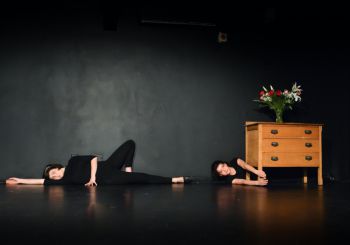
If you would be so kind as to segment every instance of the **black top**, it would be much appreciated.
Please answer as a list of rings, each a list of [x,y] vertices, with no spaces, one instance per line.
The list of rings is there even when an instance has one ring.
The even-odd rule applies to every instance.
[[[122,171],[117,167],[113,164],[99,160],[96,175],[96,181],[99,185],[130,184],[171,184],[172,182],[171,177],[165,177],[145,174],[143,173],[130,173]],[[96,156],[88,155],[86,156],[75,156],[70,159],[65,169],[64,175],[62,179],[58,180],[44,179],[44,185],[83,185],[89,182],[91,175],[91,160]]]
[[[69,161],[67,167],[66,165],[65,170],[63,178],[59,180],[45,179],[44,181],[44,185],[55,185],[76,184],[83,184],[87,183],[90,179],[91,171],[91,161],[95,156],[91,155],[87,155],[85,156],[77,156],[71,157]]]
[[[222,181],[229,184],[232,184],[233,179],[245,179],[245,172],[243,168],[239,166],[237,162],[238,158],[239,157],[236,157],[232,159],[228,164],[229,167],[233,167],[236,171],[236,173],[235,175],[221,176],[219,177],[219,181]]]

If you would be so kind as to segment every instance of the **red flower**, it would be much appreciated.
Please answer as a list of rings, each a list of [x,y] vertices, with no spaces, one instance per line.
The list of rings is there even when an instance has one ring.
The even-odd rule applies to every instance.
[[[281,90],[277,90],[276,93],[277,96],[281,96],[282,94]]]
[[[269,94],[271,97],[274,93],[274,91],[272,90],[271,91],[270,89]]]
[[[266,93],[264,91],[260,91],[259,96],[260,94],[260,97],[264,95]]]

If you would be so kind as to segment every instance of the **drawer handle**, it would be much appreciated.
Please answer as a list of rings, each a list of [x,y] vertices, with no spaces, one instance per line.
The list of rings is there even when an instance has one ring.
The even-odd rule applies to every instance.
[[[271,130],[271,134],[278,134],[278,130]]]
[[[271,159],[273,161],[278,161],[278,157],[276,156],[272,156]]]
[[[305,146],[309,148],[312,147],[312,143],[305,143]]]
[[[305,134],[312,134],[312,130],[305,130],[305,132],[304,130]]]
[[[273,142],[270,144],[274,147],[276,147],[280,144],[277,142]]]
[[[305,156],[305,160],[310,161],[312,160],[312,156]]]

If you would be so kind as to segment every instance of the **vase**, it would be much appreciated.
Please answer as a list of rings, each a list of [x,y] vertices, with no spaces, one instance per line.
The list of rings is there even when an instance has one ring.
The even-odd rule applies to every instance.
[[[283,123],[283,112],[284,112],[283,108],[277,108],[273,111],[275,111],[276,119],[276,123]]]

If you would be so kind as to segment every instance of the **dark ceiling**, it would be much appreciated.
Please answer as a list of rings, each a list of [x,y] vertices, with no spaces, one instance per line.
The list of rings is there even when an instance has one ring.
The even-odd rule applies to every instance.
[[[33,5],[32,3],[18,6],[14,3],[7,7],[3,6],[1,10],[2,18],[11,17],[12,13],[18,18],[24,18],[28,20],[33,17],[44,14],[54,12],[56,16],[63,15],[67,12],[76,13],[77,19],[83,13],[89,13],[94,14],[98,13],[105,17],[105,21],[116,24],[121,16],[125,16],[137,18],[141,24],[195,26],[201,27],[216,28],[221,31],[228,32],[232,32],[263,33],[268,36],[292,38],[296,39],[300,38],[347,39],[349,35],[348,33],[350,17],[348,8],[324,6],[314,6],[310,8],[294,6],[283,7],[249,6],[236,6],[233,4],[212,3],[191,5],[192,4],[168,3],[162,5],[148,4],[134,4],[130,1],[123,4],[109,1],[51,1],[50,3]]]

